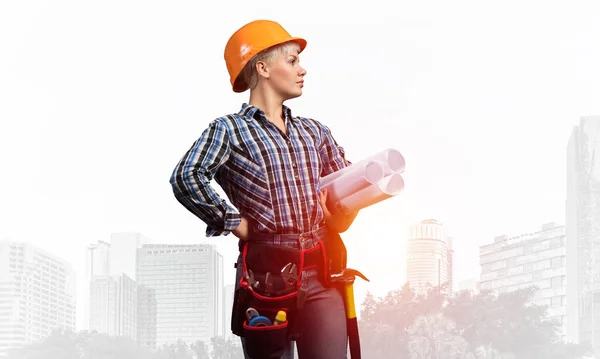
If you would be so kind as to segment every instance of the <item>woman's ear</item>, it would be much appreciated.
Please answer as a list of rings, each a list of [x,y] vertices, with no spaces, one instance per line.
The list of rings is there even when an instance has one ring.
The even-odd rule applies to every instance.
[[[269,79],[270,75],[269,74],[269,70],[267,65],[266,62],[262,61],[258,61],[256,64],[256,69],[258,76],[262,77],[266,79]]]

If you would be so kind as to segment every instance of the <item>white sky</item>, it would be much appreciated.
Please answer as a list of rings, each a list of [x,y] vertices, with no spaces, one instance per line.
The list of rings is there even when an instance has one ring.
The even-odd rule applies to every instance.
[[[457,281],[479,276],[478,246],[503,233],[514,235],[536,231],[544,222],[564,223],[564,203],[566,192],[566,145],[570,132],[581,116],[600,114],[600,7],[596,1],[418,1],[368,1],[355,6],[345,1],[261,2],[139,1],[0,1],[0,238],[31,242],[70,261],[81,276],[84,271],[84,245],[109,238],[111,232],[136,231],[159,243],[216,243],[225,258],[226,282],[233,282],[237,240],[233,237],[204,238],[205,225],[182,207],[173,197],[168,179],[176,163],[213,118],[238,110],[249,94],[234,94],[230,89],[222,51],[229,36],[244,23],[261,17],[278,21],[293,35],[306,38],[309,44],[300,59],[308,72],[302,97],[287,103],[296,114],[315,118],[328,125],[353,162],[390,146],[401,151],[407,160],[405,193],[362,211],[352,228],[343,235],[349,251],[349,265],[363,271],[372,283],[356,282],[356,298],[360,304],[367,289],[381,296],[405,282],[404,244],[410,223],[433,217],[443,222],[455,242]]]

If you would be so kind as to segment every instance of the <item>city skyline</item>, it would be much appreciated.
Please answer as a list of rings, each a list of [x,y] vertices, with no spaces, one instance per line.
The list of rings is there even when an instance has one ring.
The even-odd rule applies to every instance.
[[[410,224],[432,217],[443,223],[452,238],[456,265],[452,270],[456,283],[470,280],[479,270],[479,248],[503,233],[510,237],[533,231],[544,223],[566,224],[565,203],[567,196],[567,144],[572,131],[582,117],[600,115],[600,55],[598,5],[592,2],[548,3],[544,1],[488,3],[466,0],[455,2],[376,2],[360,7],[347,7],[343,18],[336,4],[308,1],[296,6],[269,0],[251,7],[238,0],[215,4],[212,10],[199,3],[166,4],[139,1],[92,3],[37,0],[33,2],[0,2],[0,36],[3,52],[0,61],[0,160],[6,173],[0,180],[0,239],[22,241],[59,255],[72,264],[80,290],[86,277],[86,245],[109,240],[112,233],[140,233],[157,242],[189,244],[214,244],[224,259],[224,284],[233,283],[237,244],[235,236],[205,238],[205,225],[176,202],[168,181],[175,164],[212,119],[238,110],[248,95],[231,93],[223,57],[224,42],[239,25],[258,18],[276,19],[293,34],[307,38],[308,44],[300,59],[308,72],[302,97],[286,103],[295,114],[315,118],[327,125],[352,162],[384,148],[397,148],[406,158],[405,191],[396,197],[362,210],[352,227],[341,235],[348,247],[348,265],[363,272],[372,282],[358,281],[355,285],[357,304],[368,291],[381,297],[406,279],[405,256]]]
[[[498,270],[505,271],[502,277],[499,275],[493,278],[500,278],[508,276],[500,286],[500,292],[509,287],[515,287],[512,290],[526,287],[530,285],[540,285],[541,281],[548,280],[548,287],[543,283],[534,298],[535,303],[549,306],[549,317],[558,315],[562,326],[561,338],[565,340],[565,332],[567,324],[565,307],[566,303],[564,295],[565,284],[569,282],[563,279],[555,284],[556,274],[564,276],[565,260],[555,266],[554,257],[550,263],[551,253],[555,253],[555,248],[562,250],[562,252],[556,252],[565,259],[565,240],[566,236],[565,225],[558,225],[554,223],[543,224],[541,232],[533,232],[523,233],[517,236],[511,237],[504,235],[496,236],[491,243],[489,243],[479,248],[482,252],[478,255],[481,261],[483,257],[500,254],[500,257],[491,260],[491,262],[512,256],[512,264],[508,264],[504,263],[504,267],[490,267],[490,260],[482,261],[478,277],[476,288],[469,288],[478,292],[480,286],[482,290],[497,290],[493,283],[498,280],[491,280],[489,274],[499,273]],[[107,286],[120,287],[128,287],[135,286],[136,289],[146,283],[142,279],[139,285],[125,274],[122,271],[118,276],[119,271],[112,271],[102,266],[99,266],[101,273],[90,277],[91,282],[92,294],[90,300],[90,306],[94,303],[99,290],[107,291]],[[188,251],[194,248],[211,248],[219,258],[223,258],[214,248],[215,246],[204,247],[201,245],[157,244],[146,237],[146,243],[142,247],[138,248],[136,258],[132,260],[137,268],[136,273],[138,277],[140,273],[139,255],[140,251],[151,253],[165,253],[165,249],[174,251],[173,253]],[[445,236],[441,223],[434,219],[425,219],[420,222],[413,225],[411,229],[413,234],[411,238],[428,238],[449,239]],[[183,340],[189,344],[199,339],[207,343],[212,336],[231,336],[228,330],[228,321],[230,318],[226,313],[228,308],[220,307],[225,310],[221,313],[218,312],[214,314],[220,317],[217,330],[207,337],[201,337],[193,336]],[[131,328],[123,330],[123,322],[120,322],[121,328],[117,330],[119,323],[115,322],[111,323],[105,322],[99,327],[89,329],[112,335],[129,337],[136,342],[136,335],[131,333],[137,333],[134,326],[133,332]],[[529,265],[530,269],[511,273],[511,268],[524,262],[514,255],[529,255],[530,257],[541,251],[546,251],[550,254],[545,256],[548,260],[548,266],[542,268],[539,264],[540,257],[534,260],[539,262],[533,263],[530,258],[524,265]],[[0,241],[0,244],[25,245],[33,250],[42,253],[49,258],[61,261],[68,267],[69,263],[52,254],[25,243],[12,241]],[[533,283],[531,278],[526,280],[518,279],[524,275],[522,273],[540,272],[547,268],[551,268],[552,273],[533,277]],[[224,284],[221,282],[220,288],[222,305],[230,302],[225,293],[227,289],[233,289],[232,284]],[[110,238],[134,238],[145,237],[139,233],[120,233],[116,234],[112,234]],[[120,263],[111,259],[110,250],[105,263],[110,263],[120,268],[124,268]],[[451,277],[451,264],[445,263],[450,266],[444,280],[451,282],[456,279]],[[110,244],[107,242],[101,242],[86,246],[86,248],[96,247]],[[138,307],[129,308],[125,306],[119,309],[126,312],[132,310],[136,311]],[[133,259],[118,255],[120,260],[128,262]],[[161,343],[173,343],[178,339],[183,339],[174,335],[169,342]],[[179,261],[175,257],[163,263],[175,263]],[[555,297],[551,297],[557,293],[560,297],[560,302],[554,302]],[[451,253],[451,244],[443,250]],[[542,294],[547,291],[552,287],[552,293],[548,294]],[[492,248],[492,246],[498,248],[490,251],[484,248]],[[159,343],[155,342],[151,348],[156,348]],[[563,292],[556,292],[556,288],[564,290]],[[516,254],[515,249],[521,249],[520,253]],[[439,283],[429,283],[433,286],[439,285]],[[557,312],[555,307],[560,307],[561,311]],[[174,334],[173,329],[169,329],[169,333]],[[90,262],[91,267],[94,267],[94,262]],[[524,250],[529,245],[529,251]],[[561,272],[556,272],[556,269],[561,269]],[[425,283],[419,283],[418,286],[422,286]],[[136,321],[134,317],[129,321]],[[600,116],[597,120],[600,125]],[[544,239],[547,244],[541,243]],[[151,261],[147,264],[156,264]],[[508,256],[502,254],[503,250]],[[168,276],[171,275],[166,272],[164,274]],[[117,246],[117,250],[123,246]],[[206,278],[214,276],[211,274]],[[76,330],[81,330],[81,328],[76,328]],[[555,243],[555,240],[561,241]],[[115,307],[113,303],[113,312]]]

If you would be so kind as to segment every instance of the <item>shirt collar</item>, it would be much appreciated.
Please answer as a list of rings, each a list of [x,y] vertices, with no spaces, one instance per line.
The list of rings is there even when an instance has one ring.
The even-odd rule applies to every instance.
[[[252,105],[245,103],[243,103],[238,115],[250,123],[253,119],[266,118],[262,110]],[[284,105],[283,106],[283,110],[284,116],[286,120],[290,120],[297,121],[292,115],[291,109]]]

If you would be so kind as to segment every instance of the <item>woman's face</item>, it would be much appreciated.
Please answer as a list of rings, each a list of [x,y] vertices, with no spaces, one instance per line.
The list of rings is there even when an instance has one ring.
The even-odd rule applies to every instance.
[[[271,87],[285,99],[289,99],[298,97],[302,95],[302,90],[306,71],[299,63],[299,54],[295,49],[287,53],[280,53],[276,58],[269,66],[269,82]]]

